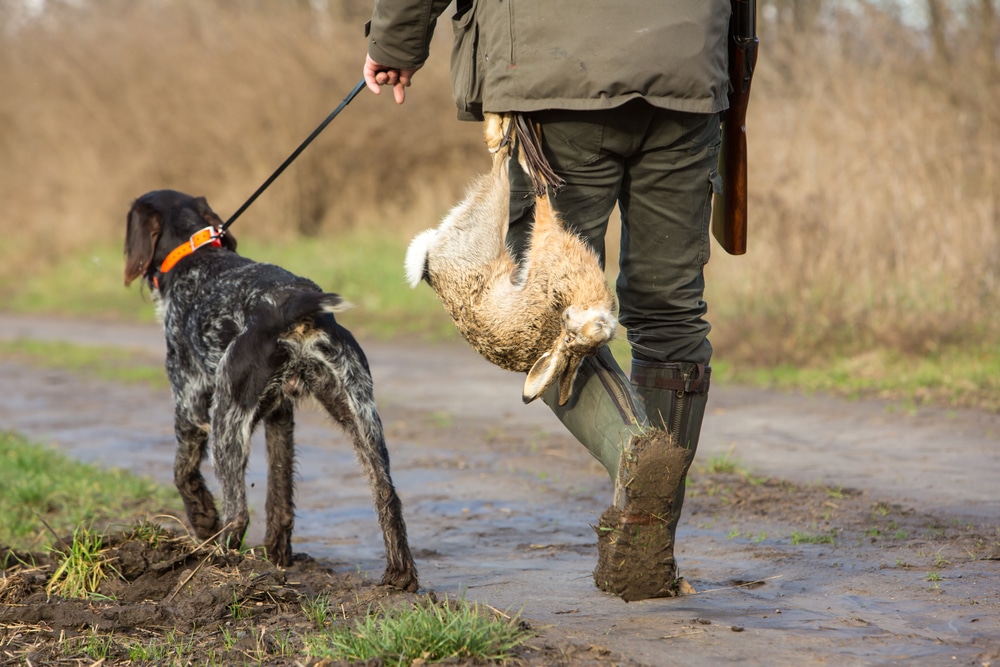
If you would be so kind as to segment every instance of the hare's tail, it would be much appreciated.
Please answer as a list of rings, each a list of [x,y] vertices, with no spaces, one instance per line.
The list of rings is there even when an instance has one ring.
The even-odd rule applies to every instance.
[[[423,280],[427,278],[427,271],[428,255],[431,247],[437,236],[437,229],[428,229],[414,237],[408,247],[404,263],[407,281],[413,289]]]

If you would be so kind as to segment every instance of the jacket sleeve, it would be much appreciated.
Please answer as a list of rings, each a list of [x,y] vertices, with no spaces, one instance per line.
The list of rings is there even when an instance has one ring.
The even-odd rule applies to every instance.
[[[427,58],[431,39],[437,19],[450,3],[450,0],[377,0],[371,21],[366,27],[366,35],[368,39],[368,52],[371,58],[380,64],[396,68],[415,68],[423,65]]]

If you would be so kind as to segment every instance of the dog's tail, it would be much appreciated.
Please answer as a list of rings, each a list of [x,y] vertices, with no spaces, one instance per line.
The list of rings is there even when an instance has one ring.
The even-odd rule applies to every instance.
[[[336,313],[350,308],[351,304],[337,294],[332,293],[310,292],[295,291],[290,293],[284,300],[279,301],[276,305],[279,314],[276,320],[290,327],[324,313]]]
[[[251,410],[256,404],[275,371],[282,363],[287,352],[282,351],[281,340],[289,340],[318,327],[317,318],[350,308],[350,304],[337,294],[297,290],[290,291],[273,303],[261,304],[248,320],[246,329],[234,341],[227,353],[227,363],[231,369],[232,395],[239,405]]]
[[[272,324],[271,331],[260,332],[270,339],[304,333],[315,328],[324,328],[320,321],[324,315],[329,317],[338,312],[348,309],[352,305],[337,294],[332,293],[293,291],[274,304],[275,316],[269,319]]]

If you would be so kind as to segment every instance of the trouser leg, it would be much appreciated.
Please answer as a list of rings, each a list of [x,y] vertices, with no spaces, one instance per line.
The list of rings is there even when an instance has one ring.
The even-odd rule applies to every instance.
[[[709,257],[709,223],[719,144],[718,116],[660,111],[640,102],[601,112],[545,112],[533,116],[541,125],[546,158],[567,183],[552,201],[566,224],[591,244],[603,260],[605,230],[611,210],[621,204],[622,234],[618,287],[622,321],[637,359],[657,364],[680,358],[706,368],[711,356],[705,312],[703,268]],[[554,413],[604,465],[615,480],[615,503],[602,515],[598,529],[599,563],[593,574],[598,587],[630,600],[677,595],[678,587],[673,551],[674,535],[683,501],[684,481],[694,453],[704,407],[704,392],[681,402],[687,425],[657,416],[678,411],[676,404],[659,404],[654,392],[637,388],[622,393],[629,399],[622,401],[602,380],[616,374],[595,357],[573,387],[580,398]],[[508,242],[519,258],[530,234],[531,189],[515,164],[511,172],[511,220]],[[636,405],[624,418],[618,408],[629,403]],[[621,451],[617,467],[612,463],[616,449]],[[650,402],[643,410],[639,396]]]

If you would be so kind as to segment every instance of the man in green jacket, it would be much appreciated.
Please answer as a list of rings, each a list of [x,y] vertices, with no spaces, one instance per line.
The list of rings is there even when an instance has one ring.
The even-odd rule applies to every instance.
[[[720,114],[728,107],[727,36],[731,8],[728,0],[459,0],[452,22],[456,37],[451,62],[453,91],[460,119],[482,119],[482,112],[527,112],[541,127],[545,156],[565,183],[552,200],[565,223],[586,239],[604,260],[604,239],[612,209],[618,205],[621,215],[620,273],[616,284],[621,316],[632,350],[631,378],[626,377],[606,347],[581,367],[568,405],[560,407],[553,392],[543,399],[579,441],[604,465],[615,484],[615,499],[598,526],[599,563],[594,573],[596,586],[630,600],[677,595],[685,590],[673,556],[674,536],[684,496],[684,480],[695,453],[707,400],[712,349],[708,339],[703,268],[708,259],[712,193],[719,188]],[[436,20],[449,4],[448,0],[375,0],[364,72],[368,87],[378,95],[381,86],[392,86],[397,104],[426,58]],[[532,186],[516,164],[510,171],[511,191],[509,244],[520,257],[531,229]]]

